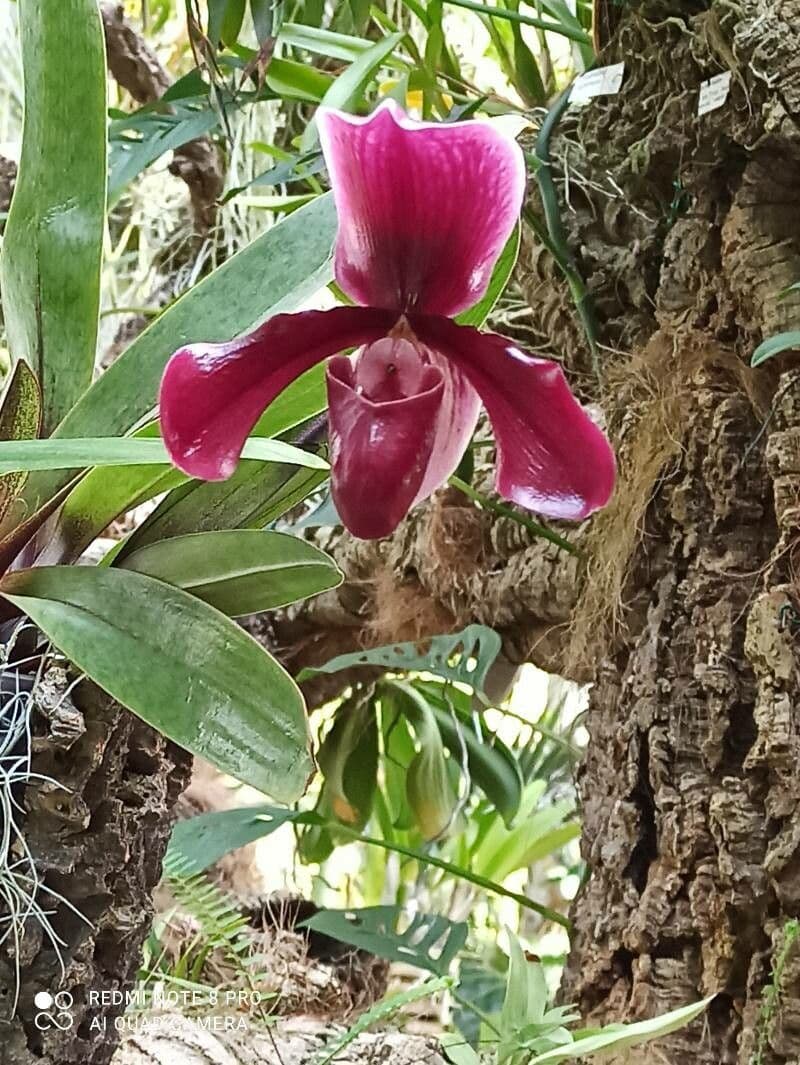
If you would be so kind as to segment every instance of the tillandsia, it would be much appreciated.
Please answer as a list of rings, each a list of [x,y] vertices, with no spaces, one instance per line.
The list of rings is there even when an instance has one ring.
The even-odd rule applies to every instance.
[[[486,122],[431,123],[414,121],[388,99],[366,118],[321,108],[316,120],[339,219],[334,261],[336,282],[355,305],[277,315],[250,333],[226,343],[189,345],[178,350],[167,365],[159,392],[162,433],[174,464],[192,477],[216,481],[231,476],[251,428],[267,406],[293,379],[326,358],[332,495],[344,525],[359,538],[388,536],[414,504],[427,497],[454,472],[471,438],[483,403],[492,423],[497,446],[496,490],[505,498],[545,516],[578,521],[607,503],[615,478],[615,458],[606,437],[575,399],[557,362],[526,354],[507,338],[458,324],[453,318],[484,296],[495,264],[518,219],[524,195],[525,169],[521,147],[503,132]]]

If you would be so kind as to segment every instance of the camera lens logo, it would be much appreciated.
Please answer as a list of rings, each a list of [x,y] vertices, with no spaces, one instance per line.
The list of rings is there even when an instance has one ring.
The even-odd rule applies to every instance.
[[[54,995],[46,991],[39,991],[34,998],[34,1004],[38,1011],[34,1017],[34,1025],[41,1031],[47,1031],[53,1029],[65,1031],[72,1027],[74,1019],[72,1015],[73,997],[68,991],[59,991]]]

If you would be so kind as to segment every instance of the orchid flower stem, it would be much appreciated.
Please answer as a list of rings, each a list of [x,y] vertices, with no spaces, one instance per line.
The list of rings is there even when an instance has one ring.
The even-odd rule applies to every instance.
[[[411,859],[434,867],[465,880],[491,893],[511,899],[521,906],[538,914],[543,918],[570,930],[572,925],[567,917],[539,903],[525,895],[507,888],[503,885],[457,865],[423,852],[395,843],[390,843],[384,840],[361,834],[355,830],[336,822],[335,827],[337,832],[361,843],[399,854]],[[298,822],[302,824],[302,818],[297,818]]]
[[[573,544],[534,520],[501,503],[489,499],[474,489],[459,477],[451,475],[449,483],[471,499],[478,503],[485,509],[511,519],[526,528],[537,536],[545,539],[571,554],[580,555],[581,553]]]
[[[539,187],[549,239],[544,241],[565,276],[590,348],[595,375],[599,378],[597,324],[590,295],[569,248],[553,180],[550,152],[550,138],[568,106],[571,87],[567,87],[548,112],[538,135],[533,159],[535,164],[534,175]],[[527,206],[522,212],[525,220],[542,240],[541,223]]]
[[[488,1014],[466,998],[458,991],[457,986],[450,989],[450,996],[465,1009],[475,1016],[492,1032],[499,1037],[500,1032],[496,1025]]]
[[[446,0],[447,3],[456,6],[488,16],[512,21],[564,36],[581,44],[591,44],[591,39],[586,32],[565,24],[529,16],[514,10],[497,7],[469,0]]]

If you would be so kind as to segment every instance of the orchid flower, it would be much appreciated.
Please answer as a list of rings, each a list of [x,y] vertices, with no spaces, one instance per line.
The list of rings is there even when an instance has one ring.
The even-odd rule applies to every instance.
[[[573,396],[558,363],[524,353],[510,339],[457,324],[453,317],[478,301],[487,289],[494,264],[518,220],[524,194],[525,162],[516,142],[490,124],[474,120],[448,124],[412,121],[389,99],[366,118],[320,108],[317,123],[339,218],[334,264],[337,283],[355,305],[277,315],[250,333],[226,343],[188,345],[171,356],[160,389],[162,435],[175,465],[194,478],[224,480],[234,471],[246,438],[263,411],[282,390],[311,366],[326,359],[332,495],[343,523],[357,538],[387,537],[415,503],[429,496],[453,473],[474,432],[482,400],[493,426],[497,450],[496,488],[501,496],[539,514],[560,519],[581,519],[608,502],[615,478],[615,460],[607,439]]]

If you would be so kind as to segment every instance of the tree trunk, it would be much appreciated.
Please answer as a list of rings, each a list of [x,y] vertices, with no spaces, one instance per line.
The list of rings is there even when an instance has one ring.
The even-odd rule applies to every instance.
[[[152,913],[151,895],[159,879],[175,803],[189,778],[190,756],[85,681],[69,694],[65,672],[53,667],[35,689],[31,771],[52,780],[34,779],[17,798],[21,802],[20,828],[44,885],[37,895],[61,944],[58,952],[33,916],[24,923],[18,950],[11,935],[0,948],[0,1062],[4,1065],[107,1065],[118,1041],[113,1022],[124,1006],[91,1003],[90,995],[129,989],[136,973]],[[0,931],[8,930],[8,914],[0,905]],[[108,1034],[99,1036],[91,1024],[100,1019]]]

